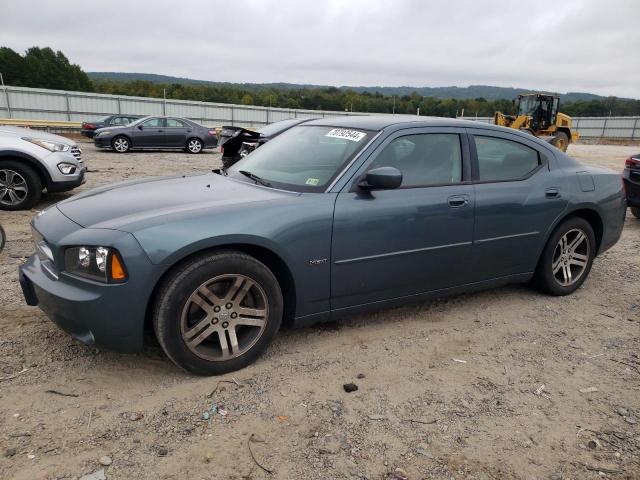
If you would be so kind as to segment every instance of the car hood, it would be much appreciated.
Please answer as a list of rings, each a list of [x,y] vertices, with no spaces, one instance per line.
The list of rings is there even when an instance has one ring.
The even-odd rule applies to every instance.
[[[128,125],[122,125],[118,126],[114,126],[102,127],[98,128],[94,131],[95,135],[103,131],[123,131],[128,129],[131,127]]]
[[[195,215],[208,215],[214,209],[226,210],[247,204],[268,202],[298,196],[298,193],[279,191],[210,173],[199,175],[149,178],[104,186],[81,193],[57,204],[57,208],[67,217],[81,226],[89,228],[106,228],[122,230],[130,233],[154,223],[168,223],[175,217],[180,218]]]
[[[78,146],[76,142],[68,138],[39,130],[34,129],[10,126],[0,125],[0,133],[24,137],[28,137],[61,143],[74,147]]]

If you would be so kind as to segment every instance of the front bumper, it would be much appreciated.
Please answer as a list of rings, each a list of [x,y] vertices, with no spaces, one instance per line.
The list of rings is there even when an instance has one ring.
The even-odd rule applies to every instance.
[[[54,260],[50,261],[40,253],[32,255],[19,269],[19,279],[27,305],[37,306],[59,327],[83,343],[112,350],[127,352],[140,351],[143,345],[144,325],[147,307],[152,290],[160,275],[132,235],[124,232],[104,229],[83,229],[64,216],[56,207],[52,207],[34,220],[34,227],[44,235],[46,243],[51,249]],[[107,284],[75,277],[59,270],[67,246],[82,244],[102,245],[118,249],[126,264],[130,277],[125,284]]]
[[[86,167],[83,167],[77,177],[71,180],[53,182],[47,186],[47,191],[51,193],[52,192],[64,192],[72,190],[86,182]]]
[[[110,136],[102,137],[94,136],[93,138],[94,144],[96,147],[101,148],[111,148],[111,141],[112,137]]]
[[[640,207],[640,170],[632,170],[628,168],[625,168],[623,174],[623,180],[625,187],[627,198],[627,203],[629,206]]]

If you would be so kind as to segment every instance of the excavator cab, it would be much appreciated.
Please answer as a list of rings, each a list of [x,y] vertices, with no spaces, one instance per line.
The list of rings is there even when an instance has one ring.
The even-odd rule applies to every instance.
[[[530,118],[530,128],[534,131],[547,130],[553,125],[555,125],[559,106],[559,99],[557,96],[540,94],[527,94],[525,95],[519,95],[517,99],[517,115],[526,116]]]

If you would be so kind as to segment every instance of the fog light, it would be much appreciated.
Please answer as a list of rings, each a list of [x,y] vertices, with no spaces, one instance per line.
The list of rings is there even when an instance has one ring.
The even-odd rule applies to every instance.
[[[76,166],[72,164],[63,162],[64,163],[60,163],[57,165],[60,172],[65,175],[69,175],[75,173],[76,169]]]

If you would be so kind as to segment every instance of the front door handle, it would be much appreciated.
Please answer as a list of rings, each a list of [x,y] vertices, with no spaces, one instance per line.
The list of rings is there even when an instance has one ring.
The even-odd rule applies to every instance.
[[[469,200],[468,196],[464,195],[453,195],[455,196],[450,196],[448,199],[448,203],[451,208],[459,208],[468,205],[469,201]]]
[[[547,188],[545,191],[545,197],[551,199],[553,199],[560,198],[560,192],[558,188]]]

